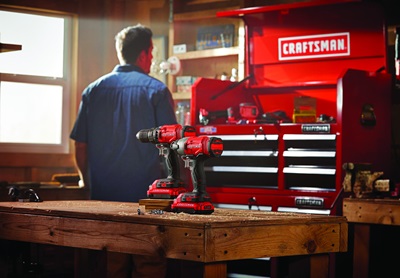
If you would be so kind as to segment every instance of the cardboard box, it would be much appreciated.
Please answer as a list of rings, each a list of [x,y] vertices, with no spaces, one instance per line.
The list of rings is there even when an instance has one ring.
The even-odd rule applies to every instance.
[[[185,53],[189,51],[193,51],[194,50],[194,46],[193,45],[181,44],[177,44],[179,45],[174,45],[173,48],[173,53],[176,54]]]
[[[191,85],[196,81],[197,77],[191,76],[177,76],[176,79],[176,83],[177,87],[179,85]]]

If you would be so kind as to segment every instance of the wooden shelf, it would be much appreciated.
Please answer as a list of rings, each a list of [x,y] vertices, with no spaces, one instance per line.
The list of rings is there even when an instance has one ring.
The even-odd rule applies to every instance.
[[[171,94],[173,95],[172,96],[174,100],[182,100],[191,99],[191,92],[175,92]]]
[[[22,49],[22,45],[12,44],[0,43],[0,52],[5,52],[18,51]]]
[[[243,79],[245,70],[244,65],[244,25],[242,19],[221,17],[217,17],[217,13],[223,11],[227,11],[239,9],[242,1],[231,1],[223,0],[224,4],[212,2],[207,0],[207,5],[203,0],[195,1],[203,7],[198,6],[194,9],[191,9],[194,4],[190,1],[183,3],[177,0],[174,0],[175,4],[179,2],[179,9],[173,15],[173,19],[170,24],[169,29],[169,56],[176,56],[182,63],[181,75],[185,75],[199,77],[215,78],[225,72],[229,72],[236,67],[239,81]],[[231,47],[223,47],[199,50],[194,50],[183,53],[173,53],[173,49],[174,45],[186,44],[191,50],[197,44],[199,28],[208,28],[226,26],[234,26]],[[175,100],[186,100],[191,99],[191,94],[177,93],[176,77],[169,75],[167,82]]]
[[[179,13],[175,13],[174,16],[174,22],[185,21],[201,20],[208,19],[214,19],[217,17],[217,13],[223,11],[228,10],[226,11],[233,10],[240,8],[239,6],[230,6],[232,7],[227,7],[223,9],[212,9],[208,10],[191,12]]]
[[[177,57],[181,60],[198,59],[220,57],[236,55],[239,55],[239,47],[229,47],[225,48],[221,48],[209,49],[205,50],[191,51],[184,53],[175,54],[173,55]]]

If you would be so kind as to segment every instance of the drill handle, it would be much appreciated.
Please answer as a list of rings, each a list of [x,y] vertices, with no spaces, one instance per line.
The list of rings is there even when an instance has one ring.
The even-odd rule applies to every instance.
[[[156,147],[159,151],[159,155],[162,156],[166,157],[168,155],[169,149],[167,145],[165,144],[156,144]]]
[[[202,155],[201,155],[194,159],[190,159],[191,167],[190,167],[193,186],[193,192],[197,192],[200,194],[206,194],[206,179],[204,169],[204,162],[207,158],[206,156]]]
[[[156,146],[159,150],[159,154],[163,156],[167,170],[167,173],[168,177],[166,178],[170,178],[175,180],[179,180],[180,178],[179,167],[179,163],[177,157],[177,155],[169,148],[168,144],[156,144]]]

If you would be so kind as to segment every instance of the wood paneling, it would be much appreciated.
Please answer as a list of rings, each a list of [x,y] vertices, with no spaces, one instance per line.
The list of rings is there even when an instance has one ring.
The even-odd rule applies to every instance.
[[[168,35],[168,16],[169,0],[136,1],[132,0],[38,0],[34,1],[28,0],[3,0],[0,5],[5,6],[72,14],[77,17],[77,42],[74,43],[76,60],[72,70],[72,86],[73,90],[71,100],[71,128],[76,116],[82,92],[86,86],[102,75],[111,71],[118,62],[115,50],[115,43],[114,38],[117,32],[126,26],[138,23],[157,26],[157,30],[152,31],[157,35]],[[14,153],[0,153],[0,181],[16,182],[21,181],[49,181],[52,175],[56,173],[71,173],[76,172],[73,155],[73,142],[71,141],[70,154],[36,154]]]

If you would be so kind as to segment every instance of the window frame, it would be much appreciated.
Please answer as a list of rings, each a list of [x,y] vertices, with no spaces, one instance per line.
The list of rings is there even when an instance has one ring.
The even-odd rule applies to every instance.
[[[73,14],[50,11],[39,11],[35,9],[31,9],[12,7],[7,7],[0,5],[0,10],[11,12],[15,12],[26,13],[36,15],[52,17],[61,17],[65,19],[64,32],[64,43],[63,66],[63,77],[37,76],[18,74],[0,73],[0,82],[15,82],[48,85],[57,85],[62,87],[63,96],[62,97],[62,109],[61,140],[60,144],[4,143],[0,143],[0,152],[7,153],[35,153],[58,154],[66,154],[70,152],[70,141],[69,136],[71,125],[72,106],[74,102],[74,97],[73,92],[76,88],[75,82],[77,78],[72,74],[74,65],[76,68],[76,50],[74,49],[77,33],[77,16]],[[3,42],[6,43],[14,43],[12,42]]]

